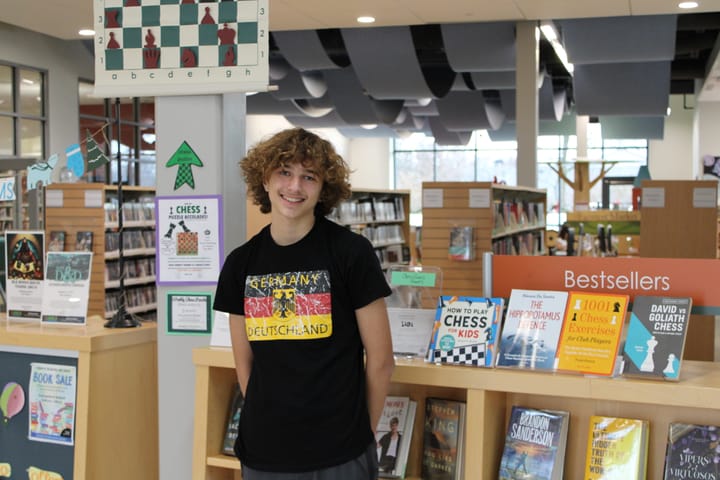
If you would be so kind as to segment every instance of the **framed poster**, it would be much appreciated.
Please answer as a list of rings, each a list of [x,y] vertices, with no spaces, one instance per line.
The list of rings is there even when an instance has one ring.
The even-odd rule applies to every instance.
[[[223,252],[221,219],[222,215],[222,204],[220,195],[209,195],[205,196],[156,196],[156,217],[157,221],[156,236],[156,272],[158,285],[216,285],[219,275]]]
[[[115,0],[93,0],[94,9],[95,95],[99,97],[133,96],[187,95],[267,90],[269,77],[268,56],[269,23],[268,14],[268,0],[249,0],[202,2]]]
[[[211,334],[212,326],[212,318],[211,293],[204,293],[172,292],[167,294],[167,334]]]

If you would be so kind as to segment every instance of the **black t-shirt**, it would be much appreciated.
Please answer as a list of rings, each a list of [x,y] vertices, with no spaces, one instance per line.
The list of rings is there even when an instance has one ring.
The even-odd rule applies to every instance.
[[[214,304],[216,310],[245,316],[253,359],[235,450],[242,463],[257,470],[281,472],[303,472],[339,465],[359,456],[373,439],[367,408],[363,351],[355,314],[355,310],[391,293],[370,242],[363,237],[324,218],[317,218],[314,227],[303,239],[292,245],[280,246],[273,241],[268,226],[229,255],[220,274]]]

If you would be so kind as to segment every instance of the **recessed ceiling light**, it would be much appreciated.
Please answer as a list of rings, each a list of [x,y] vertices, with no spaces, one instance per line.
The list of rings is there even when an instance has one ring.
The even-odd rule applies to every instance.
[[[363,23],[367,24],[376,22],[375,21],[375,18],[371,16],[359,16],[361,17],[357,17],[357,22],[359,23]]]
[[[698,2],[692,1],[686,1],[678,4],[678,7],[682,9],[691,9],[696,8],[699,6]]]
[[[82,29],[78,31],[78,34],[82,36],[93,36],[95,35],[95,31],[91,29]]]

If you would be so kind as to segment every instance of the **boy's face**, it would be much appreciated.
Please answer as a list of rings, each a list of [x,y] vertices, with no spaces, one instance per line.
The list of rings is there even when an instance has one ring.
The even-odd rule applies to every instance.
[[[301,162],[293,162],[282,165],[271,172],[265,184],[272,207],[273,216],[278,215],[290,220],[305,219],[309,217],[314,217],[314,209],[319,200],[323,185],[323,181],[319,172],[315,170],[313,165],[309,163],[305,165]]]

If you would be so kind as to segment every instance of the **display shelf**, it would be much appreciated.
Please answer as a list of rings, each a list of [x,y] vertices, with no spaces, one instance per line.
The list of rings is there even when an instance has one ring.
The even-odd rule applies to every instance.
[[[42,349],[62,355],[67,351],[77,353],[77,390],[74,437],[74,449],[66,449],[73,457],[73,480],[118,480],[122,479],[155,480],[159,477],[158,412],[157,329],[155,323],[146,323],[136,328],[120,329],[104,329],[105,320],[97,316],[88,317],[87,326],[47,326],[35,322],[6,323],[4,316],[0,320],[0,349],[9,348],[28,356],[28,361],[33,362],[33,352]],[[12,458],[2,459],[12,463]]]
[[[46,197],[51,198],[50,205],[46,207],[46,219],[47,231],[57,230],[66,231],[66,250],[73,250],[77,232],[86,231],[92,233],[93,268],[93,279],[105,278],[101,281],[91,281],[88,311],[92,314],[109,318],[117,309],[117,305],[109,300],[120,285],[118,277],[108,278],[105,272],[113,261],[116,265],[119,254],[117,242],[118,226],[117,186],[98,183],[77,183],[69,184],[55,183],[46,187]],[[123,234],[124,245],[123,252],[125,271],[135,266],[133,258],[146,257],[154,264],[155,246],[154,187],[123,186],[123,197],[124,201]],[[136,275],[145,279],[126,277],[124,282],[128,293],[140,283],[155,290],[154,272],[146,272],[153,275]],[[138,296],[137,300],[144,298],[143,305],[129,305],[128,311],[148,312],[156,308],[154,295]]]
[[[465,452],[465,468],[466,478],[496,478],[503,446],[507,419],[513,404],[539,408],[566,409],[571,415],[565,470],[565,478],[582,478],[589,418],[592,414],[638,417],[649,420],[651,425],[649,443],[648,478],[660,478],[662,474],[667,429],[670,422],[677,421],[720,424],[720,407],[716,401],[720,392],[720,363],[685,360],[679,383],[626,378],[610,378],[504,369],[494,369],[430,364],[418,359],[398,359],[392,379],[391,394],[408,395],[418,402],[418,412],[424,412],[425,397],[437,396],[467,401]],[[238,465],[233,459],[225,460],[220,454],[227,403],[236,380],[231,349],[208,347],[193,349],[193,359],[196,369],[193,480],[236,478]],[[416,417],[406,478],[420,479],[422,444],[423,414]]]

